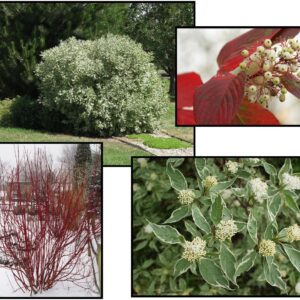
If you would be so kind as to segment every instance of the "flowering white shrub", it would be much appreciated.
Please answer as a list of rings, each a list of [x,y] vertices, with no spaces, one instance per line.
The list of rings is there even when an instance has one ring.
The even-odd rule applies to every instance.
[[[140,269],[134,268],[134,287],[144,295],[228,295],[257,295],[296,295],[300,290],[300,240],[299,199],[300,193],[297,189],[297,172],[300,168],[300,159],[268,158],[233,158],[229,160],[224,158],[147,158],[147,168],[142,168],[138,159],[134,159],[133,184],[139,184],[140,189],[133,193],[134,204],[141,218],[137,218],[134,211],[133,218],[134,226],[142,226],[139,234],[134,233],[134,249],[144,249],[139,252],[134,252],[134,265],[139,261],[143,263]],[[144,292],[143,285],[148,286],[149,280],[155,282],[153,288]],[[148,211],[155,201],[157,202],[156,212],[149,215]],[[144,226],[150,226],[153,232],[145,236]],[[165,284],[163,290],[160,285],[161,275],[170,285]],[[229,171],[230,166],[239,166],[233,173]],[[148,181],[152,183],[152,191],[147,190]],[[149,257],[137,253],[146,253],[149,249]],[[143,266],[149,260],[150,267]],[[152,173],[158,175],[153,179]],[[166,168],[162,169],[165,162]]]
[[[161,78],[152,62],[152,56],[144,51],[141,45],[124,36],[109,35],[94,41],[83,41],[72,38],[62,42],[57,46],[42,52],[42,62],[37,66],[36,74],[40,81],[40,102],[52,110],[61,112],[65,117],[64,124],[73,127],[76,132],[107,136],[138,132],[150,132],[154,130],[161,115],[165,112],[167,97]]]

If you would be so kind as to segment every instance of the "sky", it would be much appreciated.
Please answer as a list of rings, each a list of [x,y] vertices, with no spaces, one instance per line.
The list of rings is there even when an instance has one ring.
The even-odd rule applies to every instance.
[[[7,163],[12,166],[15,166],[16,160],[16,153],[19,148],[20,156],[26,151],[31,155],[33,155],[36,150],[40,149],[52,156],[53,161],[54,165],[60,164],[59,163],[59,159],[61,158],[63,149],[66,145],[71,145],[69,144],[19,144],[15,143],[17,144],[0,144],[0,160],[3,162]],[[91,143],[91,147],[93,148],[93,146]]]

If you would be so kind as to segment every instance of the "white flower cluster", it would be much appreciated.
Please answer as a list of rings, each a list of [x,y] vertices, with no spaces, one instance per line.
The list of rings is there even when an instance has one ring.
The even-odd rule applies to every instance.
[[[231,240],[232,237],[236,234],[238,230],[236,225],[234,222],[234,220],[222,220],[216,227],[216,233],[215,231],[216,238],[222,241],[225,241],[226,239]]]
[[[97,40],[91,41],[82,41],[71,38],[62,42],[57,46],[42,52],[42,62],[37,66],[36,74],[40,81],[41,95],[39,101],[44,105],[55,111],[58,111],[64,115],[66,124],[80,132],[86,132],[103,136],[107,136],[130,132],[149,132],[157,127],[159,118],[167,109],[167,95],[160,76],[154,64],[152,55],[144,51],[141,45],[124,36],[108,35]]]
[[[203,184],[206,189],[210,189],[210,188],[218,183],[216,176],[208,176],[204,179]]]
[[[191,190],[187,189],[189,190],[183,190],[179,191],[179,193],[178,198],[180,203],[184,205],[186,204],[190,204],[194,201],[195,197],[195,193]]]
[[[264,239],[260,242],[259,247],[259,253],[263,256],[267,257],[268,256],[274,256],[274,255],[276,251],[276,245],[273,241],[269,240],[264,240]]]
[[[300,239],[300,226],[299,228],[298,224],[295,224],[287,228],[287,236],[290,242],[299,241]]]
[[[237,173],[239,167],[239,163],[238,162],[230,161],[230,160],[225,163],[225,164],[228,170],[231,174],[233,174]]]
[[[283,184],[284,184],[286,189],[292,190],[296,190],[300,189],[300,178],[296,176],[293,176],[287,173],[284,173],[282,177]]]
[[[206,241],[205,241],[199,237],[195,237],[192,242],[186,241],[184,247],[184,251],[182,255],[182,257],[190,262],[194,262],[197,260],[201,259],[206,253],[205,249],[206,245]]]
[[[268,195],[267,193],[268,185],[259,178],[254,178],[256,179],[251,179],[249,182],[251,190],[254,195],[256,200],[260,203],[264,202],[263,201]]]

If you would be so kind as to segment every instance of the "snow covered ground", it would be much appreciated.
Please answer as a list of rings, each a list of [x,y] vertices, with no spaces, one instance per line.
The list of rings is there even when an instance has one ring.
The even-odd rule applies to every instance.
[[[54,287],[49,290],[39,294],[33,295],[31,297],[46,297],[44,298],[53,297],[99,297],[98,293],[94,293],[89,289],[85,289],[74,284],[69,282],[58,282]],[[12,274],[9,270],[0,267],[0,297],[26,297],[30,296],[30,292],[23,293],[21,289],[19,289],[16,283]],[[89,279],[92,281],[92,278]]]

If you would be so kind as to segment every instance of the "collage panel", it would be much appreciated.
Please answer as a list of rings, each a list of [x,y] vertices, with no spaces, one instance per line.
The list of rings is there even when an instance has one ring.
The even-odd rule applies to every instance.
[[[103,142],[104,166],[130,166],[132,156],[194,156],[194,128],[179,128],[175,126],[176,27],[195,25],[195,1],[155,1],[93,2],[89,1],[55,2],[22,2],[0,2],[0,53],[0,140],[11,142],[49,141],[54,142],[68,141],[91,142]]]
[[[141,158],[132,159],[132,297],[233,296],[297,296],[300,292],[299,261],[300,229],[299,225],[300,157],[248,157],[217,157],[169,158],[165,157]]]
[[[26,297],[45,298],[102,298],[103,275],[102,242],[103,212],[102,195],[102,167],[103,163],[101,143],[0,143],[0,293],[0,298],[22,298]]]
[[[299,126],[300,96],[300,27],[193,27],[177,29],[177,114],[177,126]]]

